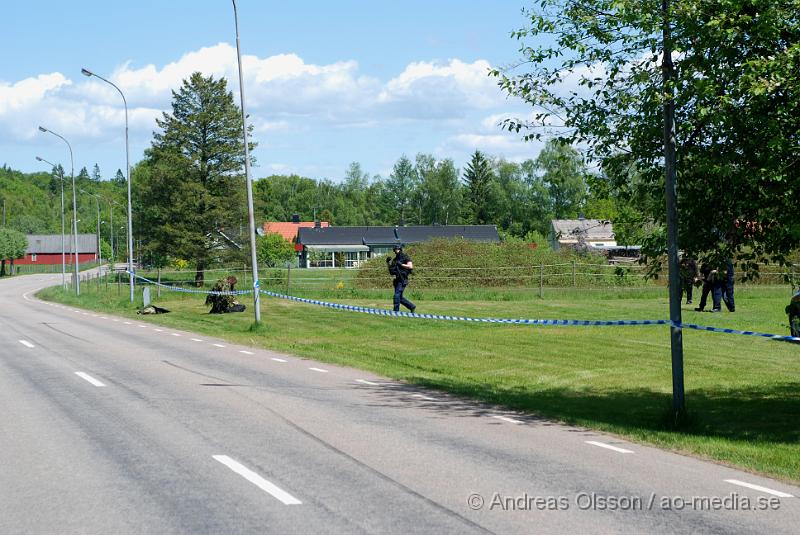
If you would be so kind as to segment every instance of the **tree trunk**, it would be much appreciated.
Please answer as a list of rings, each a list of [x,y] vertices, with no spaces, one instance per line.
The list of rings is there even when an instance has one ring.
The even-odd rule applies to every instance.
[[[195,279],[195,286],[199,288],[204,286],[204,263],[200,261],[197,265]]]

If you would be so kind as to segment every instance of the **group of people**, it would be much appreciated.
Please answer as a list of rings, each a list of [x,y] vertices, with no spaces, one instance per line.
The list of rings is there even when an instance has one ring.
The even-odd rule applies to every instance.
[[[712,296],[712,307],[711,312],[720,312],[722,302],[730,312],[735,312],[734,287],[734,267],[731,260],[727,259],[722,266],[716,267],[708,262],[703,263],[698,272],[697,263],[693,257],[684,256],[681,260],[681,277],[688,304],[692,304],[693,287],[697,283],[702,283],[702,293],[699,305],[694,311],[705,311],[709,294]]]

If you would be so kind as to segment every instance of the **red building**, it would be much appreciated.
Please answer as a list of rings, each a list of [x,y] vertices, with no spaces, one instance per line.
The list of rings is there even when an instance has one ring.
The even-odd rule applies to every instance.
[[[300,221],[296,217],[296,221],[288,222],[265,222],[262,227],[264,233],[275,233],[280,234],[288,241],[295,245],[295,250],[299,252],[302,251],[302,246],[297,244],[298,228],[313,228],[318,224],[320,228],[325,228],[329,227],[329,222],[323,221],[316,223],[313,221]]]
[[[44,264],[53,265],[62,263],[62,240],[61,234],[55,235],[27,235],[28,245],[24,258],[14,260],[15,265]],[[97,243],[97,236],[93,234],[78,234],[78,260],[79,264],[98,260]],[[74,259],[74,235],[64,235],[64,243],[65,259],[67,264],[72,264]]]

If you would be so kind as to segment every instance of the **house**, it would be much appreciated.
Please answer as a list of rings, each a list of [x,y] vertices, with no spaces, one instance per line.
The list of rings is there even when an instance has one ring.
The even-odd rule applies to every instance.
[[[295,244],[295,250],[299,252],[303,249],[297,244],[298,230],[301,228],[312,228],[318,225],[322,228],[329,228],[329,222],[325,221],[318,222],[310,221],[300,221],[298,216],[293,216],[293,221],[289,222],[267,222],[263,223],[262,228],[264,234],[269,233],[276,233],[281,235],[288,241]]]
[[[15,260],[15,265],[44,264],[53,265],[62,263],[62,237],[59,233],[52,235],[27,235],[28,246],[24,258]],[[78,260],[79,264],[98,260],[97,244],[97,234],[79,234],[77,238],[78,246]],[[66,253],[65,260],[67,264],[72,264],[74,257],[74,236],[68,233],[64,238],[64,249]]]
[[[301,254],[300,267],[356,267],[367,259],[389,253],[396,243],[410,244],[423,242],[438,238],[452,239],[461,238],[474,241],[499,243],[500,239],[496,227],[492,225],[433,225],[429,226],[388,227],[366,226],[313,228],[299,228],[297,243]]]
[[[563,247],[581,248],[585,247],[598,248],[613,247],[617,245],[611,221],[594,219],[587,219],[580,217],[579,219],[559,220],[551,220],[551,227],[549,235],[549,241],[552,249],[557,250]]]

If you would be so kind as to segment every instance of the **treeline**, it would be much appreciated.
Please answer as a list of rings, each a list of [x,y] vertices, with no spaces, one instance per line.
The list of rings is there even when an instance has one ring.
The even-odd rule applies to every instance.
[[[302,220],[327,221],[334,225],[374,225],[493,224],[508,235],[523,237],[533,233],[544,235],[548,232],[551,219],[575,219],[581,214],[588,218],[608,219],[614,222],[619,241],[634,244],[646,230],[641,217],[630,198],[610,187],[610,181],[591,173],[578,150],[568,145],[551,140],[536,158],[517,163],[498,158],[476,151],[463,171],[459,170],[450,158],[438,160],[430,154],[417,154],[413,161],[405,155],[399,158],[388,177],[368,174],[357,161],[350,164],[343,181],[337,183],[327,179],[317,180],[296,175],[272,175],[254,183],[256,217],[268,221],[288,221],[297,213]]]
[[[50,172],[23,173],[4,165],[0,168],[0,227],[18,231],[24,234],[57,234],[61,232],[61,177],[63,172],[65,221],[66,233],[72,233],[72,183],[70,173],[57,164]],[[109,179],[102,176],[99,166],[95,164],[90,172],[86,167],[76,170],[75,181],[78,227],[78,233],[96,233],[99,209],[101,241],[106,244],[110,243],[112,229],[114,233],[115,250],[120,254],[125,253],[125,235],[127,198],[125,177],[120,169]],[[111,227],[111,205],[114,206],[113,220],[114,228]]]

